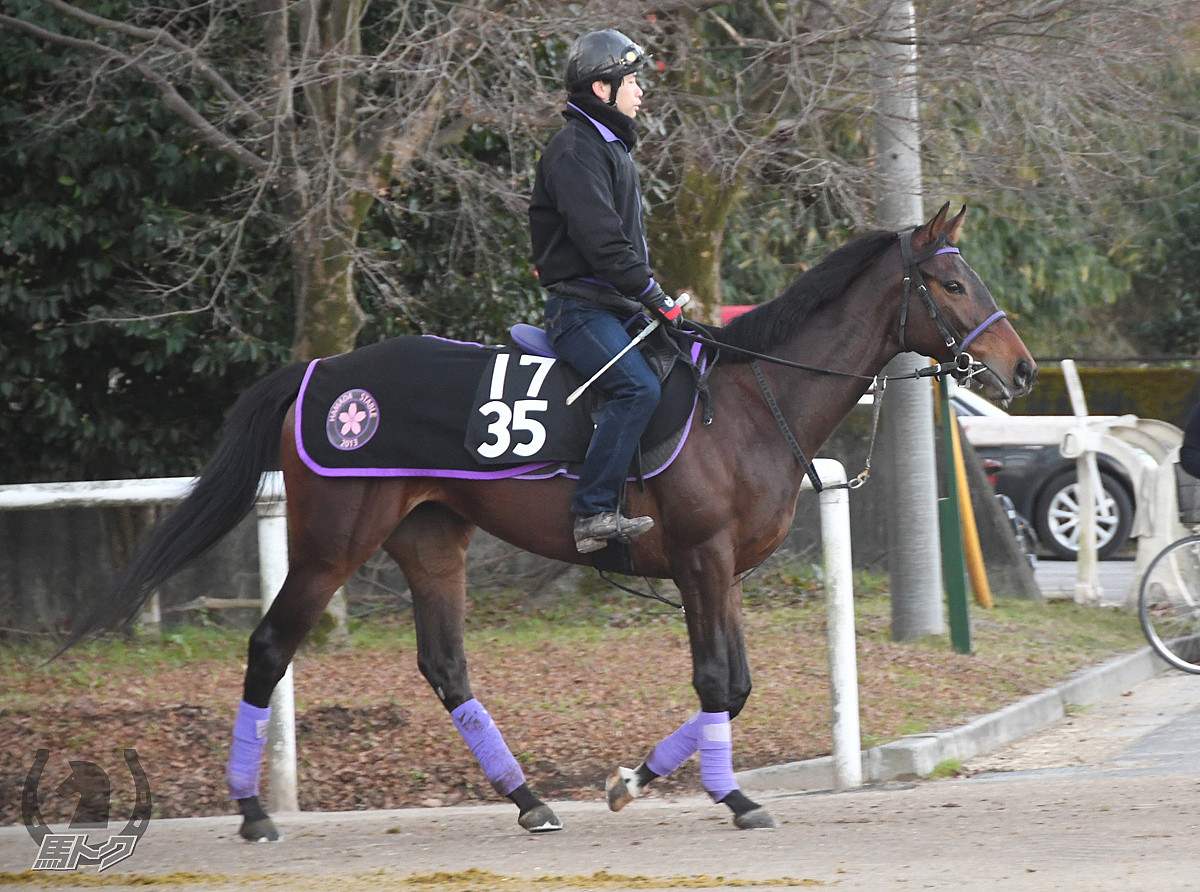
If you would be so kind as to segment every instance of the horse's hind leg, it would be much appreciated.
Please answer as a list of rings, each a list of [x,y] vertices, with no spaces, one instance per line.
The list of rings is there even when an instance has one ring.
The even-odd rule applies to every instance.
[[[401,501],[394,492],[381,487],[364,488],[357,495],[357,509],[334,512],[327,503],[315,507],[296,495],[289,501],[289,570],[280,591],[250,637],[244,689],[235,724],[227,775],[231,797],[237,801],[244,820],[239,833],[250,841],[277,840],[280,834],[258,800],[260,769],[270,711],[270,696],[285,673],[299,645],[321,617],[333,594],[360,565],[373,555],[397,524]],[[345,482],[337,490],[348,501]]]
[[[465,557],[475,526],[441,504],[428,502],[412,511],[383,545],[404,572],[411,590],[418,651],[418,667],[443,704],[495,790],[518,805],[520,825],[531,832],[557,831],[563,826],[555,813],[530,790],[520,767],[487,710],[473,696],[469,682],[464,640],[466,601]]]

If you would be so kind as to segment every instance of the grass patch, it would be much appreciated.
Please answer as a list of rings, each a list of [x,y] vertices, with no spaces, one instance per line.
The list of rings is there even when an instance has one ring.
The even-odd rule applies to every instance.
[[[957,776],[961,772],[962,766],[960,760],[952,758],[943,760],[936,765],[928,777],[933,778],[940,778]]]

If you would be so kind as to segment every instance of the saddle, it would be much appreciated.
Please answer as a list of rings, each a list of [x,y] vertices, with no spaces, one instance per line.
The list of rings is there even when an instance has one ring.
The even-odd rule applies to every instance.
[[[658,378],[660,384],[664,383],[681,355],[681,350],[665,337],[650,337],[637,346]],[[510,336],[517,347],[529,354],[557,359],[558,357],[544,329],[525,323],[517,323],[510,328]],[[630,323],[647,321],[647,317],[642,315],[633,317],[626,324],[626,328],[630,328]]]

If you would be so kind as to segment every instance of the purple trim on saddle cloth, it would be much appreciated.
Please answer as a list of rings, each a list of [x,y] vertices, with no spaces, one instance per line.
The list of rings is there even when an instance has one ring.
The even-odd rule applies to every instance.
[[[526,782],[523,772],[506,744],[493,719],[479,701],[473,698],[452,711],[451,716],[457,728],[497,793],[505,797]]]
[[[700,770],[702,785],[715,802],[719,802],[731,792],[739,788],[734,776],[732,766],[731,725],[728,712],[714,713],[701,713],[701,723],[698,745],[700,756]]]
[[[447,470],[418,468],[328,468],[317,463],[304,448],[299,420],[302,416],[303,402],[308,385],[319,359],[314,359],[309,364],[301,384],[295,405],[294,440],[299,458],[316,474],[327,477],[421,477],[487,480],[515,478],[530,480],[549,479],[559,475],[578,480],[578,475],[569,473],[560,463],[544,462],[486,471]],[[683,433],[674,452],[660,467],[644,475],[644,479],[654,477],[666,470],[678,456],[689,436],[698,400],[697,395]],[[708,365],[701,359],[702,345],[697,342],[692,344],[691,356],[694,363],[699,362],[702,370]],[[425,337],[446,342],[480,347],[484,345],[431,335],[422,335]],[[536,473],[548,468],[553,470],[540,474]]]
[[[227,766],[227,777],[231,799],[241,799],[258,795],[261,758],[267,739],[267,730],[271,712],[271,707],[261,708],[255,707],[244,701],[240,701],[233,731],[233,738],[230,757]]]
[[[514,477],[544,468],[553,463],[542,462],[490,471],[443,470],[416,468],[328,468],[317,463],[309,454],[303,444],[301,426],[298,422],[302,415],[304,397],[311,377],[320,359],[314,359],[308,366],[296,400],[294,434],[295,445],[302,461],[318,475],[328,477],[407,477],[412,476],[484,480]],[[471,343],[426,335],[436,340],[465,344]]]

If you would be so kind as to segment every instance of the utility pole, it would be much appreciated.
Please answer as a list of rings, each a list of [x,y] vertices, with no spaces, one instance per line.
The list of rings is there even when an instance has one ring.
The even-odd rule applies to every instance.
[[[894,381],[887,388],[881,415],[880,435],[889,484],[887,515],[889,530],[888,566],[891,582],[893,640],[899,641],[945,633],[943,610],[932,383],[927,379]],[[924,223],[922,172],[921,168],[915,13],[913,0],[877,0],[881,38],[876,42],[873,78],[877,223],[882,229],[901,230]],[[919,353],[900,353],[885,369],[884,374],[906,374],[928,363]]]

